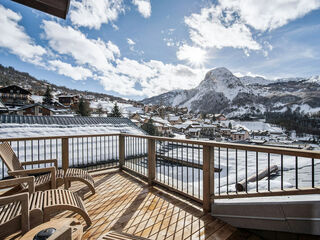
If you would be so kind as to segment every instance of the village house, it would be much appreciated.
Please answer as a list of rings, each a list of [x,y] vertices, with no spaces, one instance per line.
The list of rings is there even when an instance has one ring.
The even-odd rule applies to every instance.
[[[145,113],[154,112],[158,107],[159,106],[153,105],[145,105],[143,109]]]
[[[68,94],[64,95],[59,95],[58,97],[58,101],[62,104],[66,106],[72,106],[79,102],[79,96],[77,95]]]
[[[50,108],[46,106],[36,103],[37,104],[27,105],[22,107],[18,109],[13,111],[14,112],[18,115],[31,116],[50,116],[54,115],[54,111]]]
[[[222,136],[229,137],[231,136],[231,129],[229,128],[221,128],[220,131],[220,133]]]
[[[129,116],[132,121],[133,119],[139,121],[141,120],[140,114],[139,113],[135,113],[133,114],[130,116]]]
[[[29,91],[22,88],[16,85],[11,85],[6,87],[0,88],[0,99],[4,105],[9,106],[13,106],[11,107],[18,106],[22,106],[24,105],[33,103],[31,96],[32,95]]]
[[[190,128],[185,132],[186,134],[186,138],[199,138],[201,133],[201,128]]]
[[[181,124],[183,122],[180,116],[169,115],[168,118],[168,122],[169,120],[170,124],[174,125],[177,124]]]
[[[200,135],[203,137],[213,137],[215,135],[216,127],[214,125],[210,124],[200,124],[201,132],[200,130]]]
[[[215,114],[214,117],[215,120],[218,121],[225,121],[228,119],[222,114]]]
[[[232,131],[231,134],[231,139],[234,141],[243,141],[249,139],[249,135],[248,131],[244,130],[237,131],[236,129],[236,131]]]

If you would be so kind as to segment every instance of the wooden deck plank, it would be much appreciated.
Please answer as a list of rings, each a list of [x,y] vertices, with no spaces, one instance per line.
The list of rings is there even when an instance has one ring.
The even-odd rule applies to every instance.
[[[184,197],[179,197],[173,194],[161,191],[161,189],[148,187],[147,183],[142,182],[127,174],[119,171],[115,171],[103,175],[94,177],[96,184],[96,194],[92,196],[90,191],[84,184],[76,182],[72,184],[70,190],[78,192],[84,199],[84,203],[88,213],[92,221],[92,226],[84,232],[83,239],[96,239],[110,232],[116,232],[147,239],[227,239],[237,230],[223,222],[214,218],[208,214],[203,213],[200,206],[196,203],[192,202]],[[84,222],[78,215],[68,212],[64,212],[54,217],[58,219],[64,217],[74,217]]]

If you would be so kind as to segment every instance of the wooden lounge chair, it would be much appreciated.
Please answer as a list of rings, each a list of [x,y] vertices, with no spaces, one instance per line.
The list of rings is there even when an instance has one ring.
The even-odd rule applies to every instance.
[[[66,189],[68,189],[72,181],[80,181],[86,184],[89,188],[93,194],[95,194],[94,181],[90,174],[88,172],[81,169],[72,168],[68,168],[64,173],[64,169],[58,169],[57,160],[55,159],[35,161],[20,162],[9,143],[5,142],[0,145],[0,156],[9,170],[8,173],[11,176],[17,177],[38,174],[42,174],[35,177],[35,187],[36,191],[41,191],[49,189],[54,189],[64,184]],[[44,163],[54,164],[54,167],[50,167],[33,169],[24,169],[24,166],[30,165],[41,164],[46,164]],[[25,192],[25,187],[22,185],[18,186],[7,194],[10,194],[15,191],[19,191],[24,190]]]
[[[91,220],[79,195],[71,191],[63,189],[54,189],[43,191],[45,192],[39,191],[35,192],[34,177],[30,176],[28,177],[24,177],[0,181],[0,187],[8,187],[27,182],[29,193],[23,193],[15,194],[10,196],[0,197],[0,239],[21,229],[23,233],[45,221],[49,221],[52,214],[56,214],[68,210],[80,214],[86,222],[88,228],[92,224]]]
[[[27,183],[29,192],[15,194],[10,196],[0,197],[0,239],[3,239],[4,237],[19,231],[20,229],[24,233],[30,230],[30,217],[34,220],[33,224],[37,224],[38,220],[39,224],[43,222],[43,216],[42,207],[40,208],[34,203],[31,204],[29,201],[29,194],[34,193],[34,177],[32,176],[15,179],[7,180],[0,181],[0,187],[10,187],[19,184],[23,183]]]

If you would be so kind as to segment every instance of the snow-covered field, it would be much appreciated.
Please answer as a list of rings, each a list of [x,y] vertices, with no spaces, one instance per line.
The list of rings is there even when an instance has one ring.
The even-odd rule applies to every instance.
[[[143,110],[140,108],[134,107],[133,105],[129,104],[121,103],[117,103],[117,104],[119,107],[122,114],[135,113],[143,113]],[[105,101],[100,100],[92,102],[91,101],[90,107],[95,109],[98,108],[99,104],[101,105],[103,109],[109,111],[107,112],[111,112],[113,107],[114,107],[114,102],[110,101]]]
[[[241,121],[229,120],[225,120],[227,121],[222,121],[220,122],[226,126],[226,127],[231,123],[233,127],[237,127],[235,128],[241,127],[245,129],[250,132],[255,131],[267,131],[271,133],[280,133],[284,132],[281,128],[275,125],[269,124],[271,123],[267,123],[260,121]]]
[[[203,174],[202,170],[194,168],[171,163],[158,158],[157,160],[156,179],[162,182],[185,192],[192,193],[196,197],[202,197],[202,184]],[[218,149],[215,149],[215,167],[222,169],[219,180],[219,174],[215,172],[215,189],[216,193],[223,193],[227,191],[234,192],[236,183],[244,179],[246,174],[245,151],[237,150],[237,165],[236,162],[236,151],[232,149],[228,149],[228,158],[226,148],[221,148],[219,153]],[[197,164],[202,164],[202,149],[194,148],[190,146],[182,145],[169,146],[164,144],[163,146],[158,145],[158,153],[161,152],[161,155]],[[258,167],[257,164],[256,152],[247,151],[247,176],[248,178],[256,173],[256,168],[259,172],[268,168],[268,153],[258,152]],[[283,189],[294,188],[296,180],[295,174],[296,168],[294,156],[283,155]],[[298,187],[302,188],[307,187],[311,187],[311,173],[312,159],[308,158],[298,157]],[[277,190],[281,189],[281,156],[277,154],[270,154],[270,166],[277,165],[278,169],[277,173],[271,174],[270,181],[270,190]],[[143,174],[147,172],[147,159],[141,158],[130,163],[132,168],[136,168]],[[320,186],[320,159],[314,159],[315,165],[315,185]],[[258,181],[258,191],[266,191],[268,188],[268,178],[266,177]],[[256,192],[257,182],[250,182],[247,186],[249,192]],[[236,169],[237,171],[237,180],[236,177]],[[219,154],[220,156],[220,164],[219,161]]]

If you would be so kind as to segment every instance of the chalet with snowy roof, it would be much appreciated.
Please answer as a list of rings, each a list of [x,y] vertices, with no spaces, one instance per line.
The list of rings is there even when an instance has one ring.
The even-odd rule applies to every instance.
[[[0,88],[0,100],[7,106],[22,106],[24,105],[33,103],[32,99],[31,98],[31,92],[16,85],[11,85],[6,87]]]
[[[223,136],[228,136],[228,138],[231,134],[231,129],[229,128],[221,128],[220,130],[220,134]]]
[[[79,96],[77,95],[69,94],[65,94],[63,95],[59,95],[58,97],[58,101],[62,104],[66,106],[72,106],[77,103],[79,102]]]
[[[215,114],[214,117],[215,120],[218,121],[224,121],[228,119],[224,116],[226,115],[220,114]]]
[[[190,128],[184,133],[186,133],[186,137],[189,138],[199,138],[201,134],[201,128]]]
[[[248,131],[244,130],[239,131],[235,130],[237,131],[232,131],[231,134],[231,139],[234,141],[242,141],[247,140],[249,139],[249,135]]]
[[[31,116],[50,116],[54,115],[54,109],[53,111],[50,107],[37,103],[35,104],[27,105],[20,108],[16,110],[12,111],[13,112],[18,115]]]

